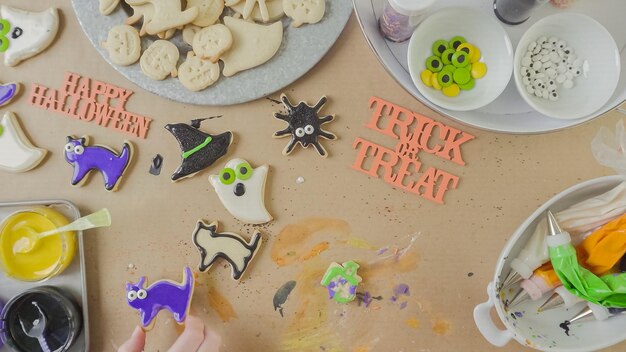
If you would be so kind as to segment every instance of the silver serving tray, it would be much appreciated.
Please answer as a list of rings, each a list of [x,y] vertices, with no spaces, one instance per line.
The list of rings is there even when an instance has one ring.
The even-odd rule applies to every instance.
[[[89,351],[89,333],[88,300],[85,271],[86,273],[84,254],[82,231],[75,231],[78,239],[76,254],[73,261],[68,268],[59,275],[53,278],[35,283],[18,281],[0,274],[0,299],[5,303],[15,296],[24,291],[31,288],[44,285],[49,285],[62,288],[73,295],[74,299],[81,306],[83,315],[83,328],[79,337],[70,350],[70,352],[85,352]],[[61,200],[44,200],[42,201],[10,202],[0,203],[0,222],[10,215],[16,212],[30,209],[34,206],[48,206],[52,207],[67,217],[70,222],[81,217],[80,213],[77,207],[73,204],[67,201]],[[7,346],[0,348],[0,352],[8,352],[12,350]]]
[[[125,67],[116,65],[111,62],[107,51],[99,44],[106,39],[109,29],[124,22],[128,16],[121,6],[109,16],[104,16],[99,13],[99,2],[94,0],[72,0],[72,4],[77,17],[85,33],[93,45],[107,62],[129,80],[144,89],[163,97],[180,102],[201,105],[229,105],[247,102],[269,95],[289,85],[305,74],[322,58],[335,42],[343,30],[352,12],[351,0],[326,0],[326,11],[323,19],[319,23],[311,25],[305,24],[298,28],[290,28],[290,19],[283,18],[284,37],[279,51],[272,59],[260,66],[237,74],[231,77],[222,77],[213,85],[199,92],[190,92],[175,78],[168,78],[163,81],[156,81],[149,78],[142,73],[138,62],[133,65]],[[180,31],[171,41],[179,47],[181,64],[191,47],[182,41]],[[142,49],[145,50],[153,40],[145,36],[142,40]]]
[[[427,100],[417,89],[413,83],[408,70],[407,59],[408,41],[401,43],[394,43],[384,39],[378,29],[377,21],[387,0],[353,0],[355,11],[363,32],[370,46],[381,63],[393,78],[413,96],[432,109],[463,124],[491,131],[518,134],[529,134],[555,131],[582,124],[611,110],[626,100],[626,27],[624,14],[626,14],[626,0],[604,0],[600,1],[580,0],[574,2],[572,8],[561,10],[547,4],[538,9],[526,23],[515,26],[502,24],[509,36],[515,49],[524,31],[543,17],[562,11],[569,11],[583,13],[603,24],[615,39],[621,54],[621,76],[615,93],[604,107],[593,114],[577,120],[562,120],[550,118],[535,111],[521,98],[512,78],[504,92],[491,104],[474,111],[453,111],[441,108]],[[493,10],[493,0],[438,0],[428,12],[433,12],[444,7],[457,6],[474,7],[495,17]]]

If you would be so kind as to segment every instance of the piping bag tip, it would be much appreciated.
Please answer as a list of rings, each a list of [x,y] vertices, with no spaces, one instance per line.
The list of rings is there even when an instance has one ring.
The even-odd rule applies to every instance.
[[[548,235],[550,236],[554,236],[563,232],[556,218],[553,213],[549,210],[548,210],[546,214],[547,215]]]
[[[522,288],[520,288],[513,298],[506,306],[506,308],[511,308],[517,305],[530,299],[530,296],[527,291]]]
[[[505,279],[500,287],[500,291],[501,290],[505,289],[523,280],[523,277],[517,272],[512,269],[511,270]]]
[[[552,309],[557,308],[561,306],[565,303],[563,299],[559,294],[555,292],[539,307],[538,306],[537,312],[539,313]]]
[[[580,322],[589,320],[593,319],[594,315],[593,314],[593,310],[589,307],[587,306],[582,310],[575,316],[567,321],[570,324],[577,322]]]

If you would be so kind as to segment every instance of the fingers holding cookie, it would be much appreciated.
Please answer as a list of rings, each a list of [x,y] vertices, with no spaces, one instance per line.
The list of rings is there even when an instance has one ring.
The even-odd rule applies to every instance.
[[[193,50],[196,55],[204,59],[209,59],[212,63],[216,63],[220,59],[221,55],[227,51],[232,46],[233,40],[230,30],[224,24],[217,24],[202,29],[195,34],[192,44]]]
[[[147,76],[155,80],[162,80],[169,76],[176,77],[177,73],[177,68],[176,68],[179,57],[179,51],[177,47],[169,41],[163,40],[157,40],[148,47],[141,56],[140,61],[140,66],[143,73]]]
[[[141,54],[141,40],[138,32],[134,27],[127,25],[119,25],[112,28],[109,32],[106,41],[102,43],[102,46],[107,49],[111,61],[117,65],[126,66],[133,64],[138,60]]]

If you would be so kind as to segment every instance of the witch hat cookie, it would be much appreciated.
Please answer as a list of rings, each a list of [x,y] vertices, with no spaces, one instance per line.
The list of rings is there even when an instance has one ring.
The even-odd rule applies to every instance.
[[[225,155],[233,139],[232,132],[228,131],[218,135],[212,135],[199,130],[200,123],[202,119],[192,121],[192,124],[179,123],[166,125],[165,127],[177,140],[182,151],[182,159],[181,164],[171,177],[172,181],[177,181],[184,178],[192,176],[211,165],[221,157]]]
[[[45,149],[38,148],[32,145],[28,139],[24,134],[17,121],[17,117],[11,112],[7,112],[0,120],[0,170],[12,172],[25,172],[37,166],[43,159],[47,152]]]

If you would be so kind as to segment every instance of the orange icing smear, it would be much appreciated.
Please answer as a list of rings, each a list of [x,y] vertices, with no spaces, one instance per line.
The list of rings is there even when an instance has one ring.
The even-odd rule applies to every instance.
[[[60,213],[50,208],[44,207],[39,207],[26,211],[21,211],[13,214],[6,218],[0,226],[0,267],[6,275],[22,281],[39,281],[57,275],[66,269],[73,259],[76,245],[76,237],[74,232],[66,232],[39,239],[30,251],[25,253],[15,253],[13,248],[16,242],[22,238],[37,233],[48,231],[68,224],[68,220]]]

